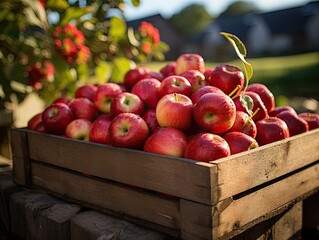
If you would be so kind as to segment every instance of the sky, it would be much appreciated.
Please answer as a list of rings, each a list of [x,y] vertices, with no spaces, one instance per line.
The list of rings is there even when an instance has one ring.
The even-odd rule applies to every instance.
[[[205,6],[208,12],[214,16],[216,16],[227,8],[226,7],[237,0],[140,0],[141,3],[139,7],[134,7],[130,2],[130,0],[128,0],[126,6],[124,13],[127,20],[132,20],[160,13],[163,17],[167,18],[174,14],[178,12],[185,7],[192,3],[201,4]],[[245,1],[254,3],[257,7],[263,11],[271,11],[302,5],[309,2],[311,0],[247,0]]]

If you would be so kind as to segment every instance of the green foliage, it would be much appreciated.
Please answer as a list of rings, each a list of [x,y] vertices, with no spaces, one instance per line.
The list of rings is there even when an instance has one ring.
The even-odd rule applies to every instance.
[[[259,11],[259,9],[254,3],[246,1],[236,1],[232,3],[218,16],[220,17],[224,17],[241,15],[250,13],[254,13]]]
[[[82,1],[52,0],[45,1],[31,0],[1,0],[0,6],[0,109],[11,103],[13,97],[21,102],[30,91],[36,91],[43,100],[48,104],[55,98],[61,95],[67,95],[71,96],[77,87],[86,83],[102,83],[110,81],[119,82],[123,81],[123,77],[127,70],[134,66],[136,61],[148,62],[153,59],[164,60],[164,52],[168,51],[168,46],[162,42],[153,42],[149,40],[149,36],[143,36],[139,33],[127,28],[123,15],[124,0],[111,1],[107,0],[87,0],[84,7]],[[144,41],[148,41],[150,52],[144,52],[143,46]],[[139,6],[140,0],[130,0],[133,6]],[[48,20],[50,15],[56,18]],[[30,79],[30,76],[35,77],[39,79]]]
[[[204,6],[199,4],[191,4],[180,11],[180,12],[173,15],[170,20],[177,29],[180,32],[186,36],[192,36],[202,31],[206,28],[208,23],[211,21],[212,17],[206,10]]]

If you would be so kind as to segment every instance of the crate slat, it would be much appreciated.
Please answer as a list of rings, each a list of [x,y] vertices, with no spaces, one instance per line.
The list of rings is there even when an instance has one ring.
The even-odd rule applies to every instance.
[[[22,185],[26,186],[31,184],[31,172],[30,165],[29,152],[27,134],[27,130],[25,129],[17,129],[13,128],[12,130],[11,128],[11,146],[12,150],[13,168],[13,177],[16,183]]]
[[[33,175],[32,179],[33,185],[50,191],[71,199],[76,200],[96,208],[109,209],[115,212],[122,212],[131,216],[142,219],[173,229],[179,229],[180,215],[178,205],[178,201],[159,197],[153,194],[148,194],[143,191],[139,191],[128,187],[120,186],[114,183],[98,180],[92,177],[84,177],[79,174],[73,173],[34,162],[32,162],[32,167]]]
[[[222,200],[272,180],[319,160],[319,129],[296,136],[277,142],[254,149],[250,151],[235,155],[212,162],[212,163],[217,165],[218,171],[218,179],[219,191],[218,201]]]
[[[319,188],[319,161],[318,163],[302,171],[296,173],[268,186],[264,187],[236,200],[231,198],[218,203],[215,209],[219,217],[215,234],[219,237],[224,235],[253,221],[254,220],[266,215],[277,209],[294,201],[305,194]]]
[[[145,152],[126,149],[121,149],[99,144],[80,141],[38,133],[30,131],[28,137],[30,156],[32,159],[80,172],[86,173],[103,178],[165,193],[203,203],[208,204],[215,201],[216,196],[213,185],[216,184],[216,166],[208,163],[198,162],[185,159],[169,157],[163,155],[153,154],[145,154]]]

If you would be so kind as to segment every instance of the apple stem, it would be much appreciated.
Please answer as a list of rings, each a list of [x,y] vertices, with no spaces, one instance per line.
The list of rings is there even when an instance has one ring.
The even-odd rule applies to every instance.
[[[251,118],[257,114],[260,109],[261,108],[257,108],[253,113],[251,116]]]
[[[237,97],[238,94],[234,94],[238,91],[238,88],[239,90],[241,86],[239,85],[237,85],[235,89],[229,94],[227,95],[233,99],[236,97]]]
[[[175,101],[179,101],[179,97],[178,97],[177,93],[174,93],[174,97]]]

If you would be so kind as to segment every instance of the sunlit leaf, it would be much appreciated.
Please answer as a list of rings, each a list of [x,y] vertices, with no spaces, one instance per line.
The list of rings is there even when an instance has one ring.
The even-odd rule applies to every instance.
[[[128,33],[128,38],[131,44],[136,47],[140,46],[140,42],[136,39],[133,28],[129,27],[131,28],[128,28],[127,35]]]
[[[134,62],[126,58],[123,57],[113,58],[113,69],[111,78],[113,82],[120,83],[124,81],[124,76],[126,72],[132,68],[132,65],[134,65]]]
[[[254,106],[254,104],[253,99],[249,96],[244,94],[244,93],[239,95],[241,105],[245,108],[246,112],[251,116],[253,115],[253,111],[252,110]]]
[[[110,26],[109,35],[114,38],[117,39],[122,37],[126,32],[126,25],[123,19],[116,17],[112,17],[110,21]]]
[[[39,27],[43,29],[48,29],[49,24],[48,23],[45,10],[44,9],[39,2],[40,1],[26,0],[21,0],[24,2],[27,7],[24,9],[25,19],[30,25],[34,25]]]
[[[112,68],[110,64],[105,61],[100,61],[98,65],[96,66],[95,71],[96,79],[98,82],[99,83],[103,83],[107,82],[110,78],[112,73]]]
[[[55,10],[62,9],[66,9],[70,6],[67,0],[48,0],[46,4],[48,8],[53,9],[57,9]]]
[[[87,79],[89,75],[89,71],[88,66],[87,64],[81,64],[76,67],[77,72],[78,80],[81,80],[79,81]]]
[[[78,8],[70,7],[65,11],[65,15],[64,16],[61,20],[61,25],[63,26],[69,22],[74,19],[78,19],[87,14],[91,12],[91,8],[90,7],[86,7]]]
[[[253,74],[253,68],[251,64],[247,62],[245,58],[247,54],[245,46],[240,39],[236,36],[235,35],[223,32],[219,33],[224,36],[231,44],[234,48],[238,57],[239,57],[243,64],[245,72],[246,80],[246,85],[247,85]]]
[[[132,4],[134,7],[138,7],[140,4],[140,0],[131,0]]]

